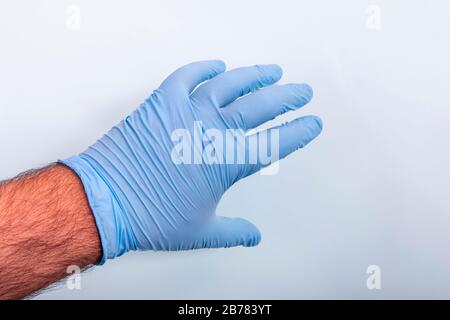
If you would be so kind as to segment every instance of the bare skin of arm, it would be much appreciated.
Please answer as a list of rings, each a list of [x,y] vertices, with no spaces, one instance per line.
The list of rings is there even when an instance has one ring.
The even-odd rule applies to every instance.
[[[83,268],[96,263],[101,258],[101,245],[95,222],[89,206],[81,183],[77,175],[68,168],[61,165],[54,165],[49,167],[0,184],[0,299],[16,299],[25,297],[67,276],[67,267],[73,265]]]

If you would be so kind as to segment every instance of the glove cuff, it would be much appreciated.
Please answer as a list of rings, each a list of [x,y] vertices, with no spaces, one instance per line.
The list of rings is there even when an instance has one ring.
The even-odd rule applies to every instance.
[[[81,155],[58,161],[58,163],[65,165],[74,171],[79,177],[83,185],[92,213],[93,213],[100,238],[102,247],[102,257],[98,264],[101,265],[105,263],[107,259],[113,259],[133,249],[132,241],[128,241],[124,231],[121,227],[126,222],[121,218],[124,217],[122,208],[114,193],[93,165]]]

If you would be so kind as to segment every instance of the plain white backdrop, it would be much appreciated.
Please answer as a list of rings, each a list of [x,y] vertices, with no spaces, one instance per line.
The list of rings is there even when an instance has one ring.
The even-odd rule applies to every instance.
[[[27,169],[39,167],[82,151],[135,108],[177,67],[195,60],[223,59],[229,68],[260,63],[279,63],[286,72],[281,82],[308,82],[314,89],[315,97],[308,107],[287,116],[282,120],[309,113],[320,115],[324,121],[324,131],[317,141],[281,162],[279,174],[272,176],[255,175],[237,184],[224,197],[219,208],[220,214],[245,217],[260,227],[264,238],[259,247],[168,253],[154,252],[132,253],[81,275],[81,290],[69,290],[63,283],[38,298],[328,298],[450,298],[450,150],[449,58],[450,3],[444,0],[426,1],[349,0],[281,1],[133,0],[127,1],[95,0],[2,0],[0,6],[0,179],[7,179]],[[381,273],[381,290],[368,290],[366,269],[372,265],[378,266]]]

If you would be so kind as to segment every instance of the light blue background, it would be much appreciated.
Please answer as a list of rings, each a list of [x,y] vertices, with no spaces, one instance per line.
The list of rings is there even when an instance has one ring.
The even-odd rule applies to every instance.
[[[225,59],[229,68],[258,63],[278,63],[286,70],[282,82],[308,82],[314,87],[315,97],[308,107],[290,115],[317,114],[324,119],[324,132],[312,145],[281,162],[279,174],[272,176],[256,175],[239,183],[226,194],[219,208],[220,214],[245,217],[257,224],[263,233],[263,242],[257,247],[175,253],[133,253],[82,274],[80,290],[70,291],[63,285],[42,294],[39,298],[409,298],[450,298],[450,143],[450,80],[450,48],[448,41],[450,3],[444,0],[426,1],[348,0],[344,1],[178,0],[140,1],[36,0],[23,1],[1,0],[0,12],[0,179],[6,179],[18,173],[82,151],[139,104],[175,68],[191,61],[214,58]],[[368,290],[366,269],[370,264],[381,267],[381,290]],[[372,4],[380,7],[381,30],[368,29],[366,8]],[[79,6],[81,17],[79,31],[70,24],[70,5]]]

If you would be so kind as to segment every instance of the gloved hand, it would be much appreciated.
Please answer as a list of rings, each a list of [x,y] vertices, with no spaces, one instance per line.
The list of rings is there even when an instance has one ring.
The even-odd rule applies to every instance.
[[[240,68],[226,72],[224,63],[220,61],[203,61],[187,65],[177,70],[162,83],[142,105],[83,153],[60,162],[73,169],[81,179],[100,234],[103,253],[101,264],[130,250],[176,250],[257,245],[260,240],[260,233],[254,225],[243,219],[216,216],[216,207],[224,192],[238,180],[255,172],[268,164],[257,157],[256,161],[251,160],[250,147],[255,142],[262,150],[261,141],[257,139],[261,134],[245,135],[248,131],[281,114],[298,108],[309,102],[312,97],[312,89],[306,84],[294,84],[271,86],[282,77],[282,69],[276,65],[264,65]],[[314,116],[306,116],[276,128],[269,129],[267,137],[276,132],[280,140],[269,140],[268,150],[281,158],[304,146],[320,133],[322,126],[321,120]],[[200,162],[198,156],[213,139],[211,135],[228,134],[227,129],[241,129],[242,135],[236,138],[238,150],[245,150],[244,162],[238,152],[227,161],[220,162],[220,152],[212,152],[214,160]],[[200,132],[200,142],[190,144],[180,138],[185,137],[195,140]],[[182,160],[193,159],[192,164]],[[180,151],[180,146],[187,147]]]

